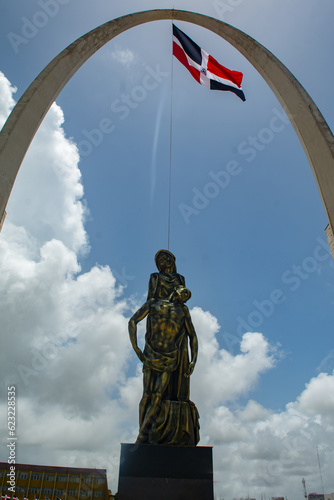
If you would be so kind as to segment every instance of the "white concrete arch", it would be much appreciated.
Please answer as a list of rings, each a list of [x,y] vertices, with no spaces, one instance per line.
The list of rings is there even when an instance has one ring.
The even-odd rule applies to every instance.
[[[330,225],[334,233],[334,137],[321,113],[309,95],[292,74],[273,54],[251,37],[230,25],[218,20],[198,13],[169,9],[162,9],[133,13],[105,23],[76,40],[50,62],[27,89],[8,118],[0,134],[0,221],[2,219],[16,176],[28,148],[34,136],[51,105],[66,84],[78,69],[99,49],[109,41],[126,30],[141,24],[157,20],[173,19],[190,22],[208,29],[225,39],[247,58],[268,84],[287,113],[304,149],[314,174]]]

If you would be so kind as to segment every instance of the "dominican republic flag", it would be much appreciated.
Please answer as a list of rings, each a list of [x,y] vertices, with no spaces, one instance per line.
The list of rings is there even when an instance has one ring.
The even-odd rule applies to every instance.
[[[241,86],[243,75],[241,72],[231,70],[219,64],[215,59],[202,49],[184,33],[173,24],[173,55],[185,66],[195,79],[199,83],[212,90],[216,90],[229,91],[233,92],[244,101],[246,100],[243,92]]]

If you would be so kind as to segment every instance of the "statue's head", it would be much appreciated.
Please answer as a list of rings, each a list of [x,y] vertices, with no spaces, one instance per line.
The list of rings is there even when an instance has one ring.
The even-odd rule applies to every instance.
[[[180,287],[175,288],[172,294],[172,300],[179,302],[185,303],[186,302],[191,298],[191,293],[189,289],[185,287],[180,286]]]
[[[155,256],[155,262],[159,272],[164,272],[165,270],[169,270],[169,272],[174,273],[176,272],[175,256],[170,252],[167,250],[159,250]]]

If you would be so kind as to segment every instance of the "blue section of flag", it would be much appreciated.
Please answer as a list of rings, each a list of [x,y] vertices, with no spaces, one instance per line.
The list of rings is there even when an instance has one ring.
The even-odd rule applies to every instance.
[[[173,34],[180,42],[184,50],[189,57],[195,62],[201,66],[202,60],[201,48],[192,40],[184,33],[180,30],[173,24]]]
[[[210,88],[211,90],[215,90],[230,91],[234,93],[241,99],[244,101],[246,100],[243,90],[223,84],[214,80],[210,80]]]

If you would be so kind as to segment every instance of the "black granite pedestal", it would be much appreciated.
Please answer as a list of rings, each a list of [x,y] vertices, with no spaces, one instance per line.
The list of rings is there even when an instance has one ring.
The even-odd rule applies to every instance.
[[[121,454],[118,489],[118,500],[213,500],[213,482],[212,447],[183,447],[128,444],[121,444]]]

